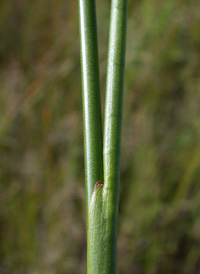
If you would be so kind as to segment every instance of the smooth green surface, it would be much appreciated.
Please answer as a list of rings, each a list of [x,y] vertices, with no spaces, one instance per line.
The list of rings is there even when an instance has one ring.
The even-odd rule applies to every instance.
[[[104,143],[104,187],[102,186],[94,189],[93,195],[90,204],[88,226],[88,246],[87,259],[88,263],[87,270],[88,274],[112,274],[116,273],[116,248],[117,239],[116,235],[117,227],[118,196],[119,188],[119,169],[120,147],[121,126],[123,91],[124,68],[125,54],[126,25],[127,7],[127,1],[121,0],[113,0],[111,7],[110,39],[109,43],[108,66],[106,97],[105,122]]]
[[[124,64],[125,60],[126,21],[127,13],[127,0],[113,0],[111,7],[111,15],[110,36],[109,43],[108,66],[106,97],[105,120],[104,143],[104,180],[103,203],[104,216],[106,224],[105,244],[104,251],[106,254],[106,259],[107,269],[104,273],[116,273],[116,250],[117,214],[118,209],[119,175],[120,145],[122,112],[123,94]]]
[[[81,50],[82,79],[83,104],[84,136],[85,165],[86,195],[86,217],[88,214],[88,210],[90,201],[95,184],[99,181],[103,179],[102,135],[101,111],[100,102],[99,77],[98,53],[97,40],[96,21],[95,0],[80,0],[79,4],[80,16],[80,28]]]
[[[105,223],[103,219],[103,204],[102,195],[103,185],[101,184],[96,186],[95,185],[95,189],[91,199],[89,214],[88,221],[88,236],[87,234],[88,239],[87,262],[87,274],[92,274],[97,273],[95,274],[105,273],[105,260],[106,253],[104,251],[104,247]]]

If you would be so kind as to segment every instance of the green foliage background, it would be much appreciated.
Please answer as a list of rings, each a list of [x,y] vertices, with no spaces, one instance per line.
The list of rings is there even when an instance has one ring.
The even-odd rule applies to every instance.
[[[0,4],[0,193],[0,273],[59,273],[86,273],[86,244],[83,153],[82,118],[80,72],[78,14],[78,1],[62,0],[3,0]],[[118,236],[118,273],[149,274],[200,273],[200,97],[200,37],[199,33],[200,19],[200,5],[198,0],[171,0],[165,1],[151,0],[129,1],[123,122],[121,164],[121,177]],[[98,0],[97,7],[102,99],[104,101],[110,1]]]

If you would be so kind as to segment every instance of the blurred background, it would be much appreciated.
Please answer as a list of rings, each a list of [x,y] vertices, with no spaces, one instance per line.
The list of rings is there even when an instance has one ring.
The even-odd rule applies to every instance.
[[[0,4],[0,194],[0,273],[9,274],[36,273],[61,274],[86,273],[86,243],[83,145],[79,46],[78,1],[60,0],[2,0]],[[200,5],[198,0],[169,0],[165,1],[153,0],[129,1],[123,121],[121,156],[121,178],[118,235],[118,273],[145,274],[200,273],[200,70]],[[104,103],[110,4],[110,0],[97,0],[97,7],[102,101]]]

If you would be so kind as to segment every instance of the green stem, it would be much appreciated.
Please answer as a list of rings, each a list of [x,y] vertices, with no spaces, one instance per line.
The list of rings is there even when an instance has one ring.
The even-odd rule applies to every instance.
[[[103,256],[104,258],[104,231],[103,218],[102,220],[103,215],[102,208],[103,210],[102,192],[103,188],[103,184],[100,180],[95,186],[93,194],[91,200],[89,213],[88,220],[88,233],[87,238],[88,242],[87,257],[87,270],[88,268],[87,274],[98,274],[103,273],[104,265]]]
[[[127,0],[112,0],[111,9],[111,18],[109,44],[108,66],[106,98],[105,117],[104,142],[104,177],[103,200],[103,204],[104,218],[106,223],[105,234],[105,241],[104,252],[106,259],[106,264],[107,270],[101,273],[116,273],[116,247],[117,217],[118,207],[119,185],[119,169],[120,151],[121,129],[123,95],[124,70],[125,56],[126,27],[127,15]]]
[[[95,186],[90,206],[90,211],[88,223],[88,274],[116,274],[116,241],[118,201],[119,183],[119,169],[120,147],[121,125],[124,69],[125,50],[126,28],[127,6],[127,0],[113,0],[111,7],[111,15],[110,38],[109,44],[108,67],[106,102],[105,121],[104,144],[104,185],[100,182]]]
[[[96,25],[95,4],[95,0],[80,0],[80,17],[81,49],[82,71],[83,95],[85,156],[87,215],[87,236],[88,240],[87,261],[87,265],[88,274],[116,274],[116,236],[118,203],[119,181],[119,166],[122,107],[124,68],[125,50],[126,28],[127,6],[127,0],[112,0],[111,9],[111,19],[109,49],[108,60],[108,69],[106,99],[105,121],[104,144],[104,152],[103,157],[101,126],[100,96],[99,91],[99,80]],[[102,181],[103,177],[103,162],[104,164],[104,185]]]
[[[97,42],[96,17],[95,4],[95,0],[79,0],[80,28],[81,52],[82,80],[83,102],[84,136],[85,165],[86,187],[86,217],[88,220],[88,211],[90,202],[95,185],[99,180],[103,180],[103,159],[102,152],[103,148],[102,141],[102,133],[101,112],[100,99],[99,76],[98,51]]]

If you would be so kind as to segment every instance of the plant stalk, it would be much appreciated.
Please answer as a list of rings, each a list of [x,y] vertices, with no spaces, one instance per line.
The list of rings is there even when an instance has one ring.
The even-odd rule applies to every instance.
[[[118,207],[119,185],[119,174],[121,130],[123,96],[124,71],[125,61],[126,32],[127,10],[127,0],[112,0],[111,7],[111,16],[109,40],[108,59],[107,81],[106,94],[105,117],[104,140],[104,153],[103,157],[104,165],[104,179],[103,202],[104,219],[106,223],[105,234],[105,242],[106,258],[107,270],[103,273],[116,273],[116,261],[117,239],[117,221]]]
[[[99,181],[103,179],[103,157],[102,130],[101,111],[100,98],[99,75],[98,50],[97,41],[96,13],[95,6],[95,0],[79,0],[80,35],[81,47],[81,57],[82,79],[82,95],[83,109],[84,131],[85,178],[86,184],[85,183],[86,193],[86,218],[88,221],[88,214],[89,206],[95,184]]]
[[[88,251],[87,255],[88,261],[88,274],[116,274],[117,228],[117,217],[118,207],[119,185],[119,170],[120,148],[122,111],[123,91],[125,52],[126,26],[127,10],[127,0],[112,0],[111,9],[111,17],[109,41],[108,64],[106,95],[105,120],[104,139],[104,152],[103,156],[104,166],[104,185],[97,183],[96,187],[95,187],[90,205],[90,209],[88,227]]]
[[[101,114],[99,85],[98,56],[96,26],[95,4],[95,0],[80,0],[80,25],[82,76],[84,127],[85,165],[86,183],[87,226],[87,241],[88,245],[87,252],[87,274],[116,274],[117,222],[119,183],[119,168],[121,129],[123,90],[125,54],[126,25],[127,9],[127,0],[112,0],[111,7],[111,18],[109,40],[108,63],[105,115],[104,144],[104,149],[102,143]]]

